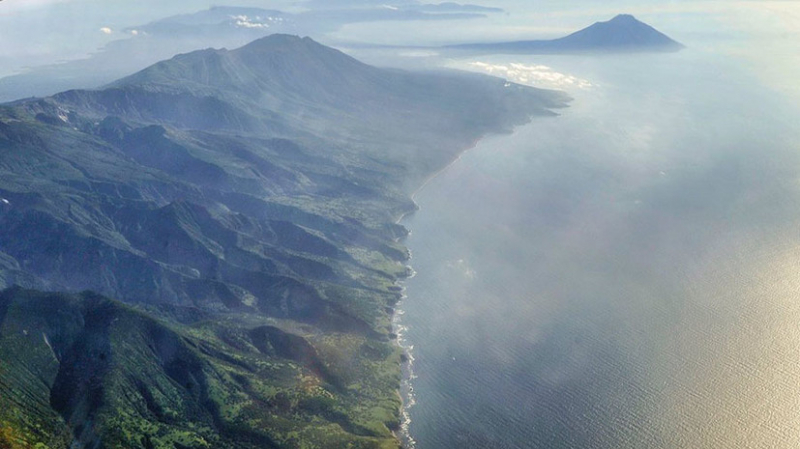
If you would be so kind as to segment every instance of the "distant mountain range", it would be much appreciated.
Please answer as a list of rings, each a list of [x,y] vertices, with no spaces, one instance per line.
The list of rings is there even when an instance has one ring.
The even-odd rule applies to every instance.
[[[396,281],[407,275],[407,251],[399,240],[408,233],[396,220],[415,208],[409,193],[483,134],[502,131],[567,103],[563,94],[516,85],[485,76],[448,73],[414,73],[374,68],[308,38],[275,34],[234,50],[207,49],[179,55],[97,90],[72,90],[49,97],[0,105],[0,288],[9,288],[0,295],[0,448],[101,448],[398,448],[400,357],[390,320],[401,293]]]
[[[471,52],[493,53],[551,54],[574,53],[666,52],[680,51],[684,46],[650,26],[638,20],[633,15],[621,14],[606,22],[598,22],[586,28],[561,38],[550,40],[533,40],[491,43],[474,43],[449,46],[447,49]]]
[[[377,2],[324,1],[312,6],[308,10],[294,13],[253,7],[214,6],[202,11],[168,17],[145,24],[129,27],[115,34],[118,38],[87,58],[26,69],[23,73],[0,78],[0,102],[35,96],[46,96],[68,89],[97,87],[176,54],[210,46],[236,48],[258,38],[275,33],[307,34],[319,37],[352,23],[390,21],[442,21],[480,19],[491,13],[503,12],[499,9],[468,4],[464,5],[456,3],[426,4],[407,2],[392,6]]]

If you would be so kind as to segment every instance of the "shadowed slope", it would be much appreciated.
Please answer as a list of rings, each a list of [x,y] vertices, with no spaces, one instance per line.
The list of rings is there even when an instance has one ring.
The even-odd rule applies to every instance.
[[[174,447],[191,448],[221,447],[250,448],[289,447],[288,432],[304,432],[308,420],[315,420],[330,433],[327,440],[309,434],[308,444],[325,444],[332,441],[377,448],[391,436],[387,430],[371,429],[362,416],[350,413],[343,406],[354,399],[344,390],[330,368],[323,364],[324,345],[321,353],[304,337],[272,326],[258,326],[249,332],[220,323],[187,328],[158,321],[121,304],[88,292],[79,295],[47,294],[15,288],[0,292],[0,356],[3,360],[0,381],[4,393],[0,398],[0,429],[14,429],[15,439],[0,431],[0,443],[12,447],[33,447],[36,442],[59,448],[73,440],[76,447]],[[296,384],[298,376],[305,379],[303,384]],[[276,413],[287,417],[276,421]],[[246,424],[257,419],[259,425]]]

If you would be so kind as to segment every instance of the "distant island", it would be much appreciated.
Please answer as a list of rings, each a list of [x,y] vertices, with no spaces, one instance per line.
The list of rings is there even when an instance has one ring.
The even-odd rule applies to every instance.
[[[447,46],[446,49],[468,52],[526,54],[605,53],[646,52],[676,52],[686,47],[650,26],[638,20],[633,15],[621,14],[606,22],[597,22],[588,27],[564,37],[550,40],[530,40],[490,43],[473,43]]]

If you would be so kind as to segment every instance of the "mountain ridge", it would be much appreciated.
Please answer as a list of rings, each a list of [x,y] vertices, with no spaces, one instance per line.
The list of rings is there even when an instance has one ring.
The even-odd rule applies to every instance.
[[[180,128],[203,128],[221,131],[274,134],[292,136],[300,133],[317,135],[321,131],[344,138],[353,133],[368,135],[381,128],[372,144],[378,147],[384,139],[407,141],[415,138],[397,130],[430,127],[410,111],[424,109],[426,114],[439,115],[440,102],[459,97],[480,109],[476,113],[485,115],[480,121],[501,121],[518,114],[513,108],[528,109],[534,107],[539,114],[547,109],[531,104],[531,90],[486,77],[484,81],[479,81],[480,75],[449,76],[443,73],[415,73],[371,67],[337,50],[321,45],[309,38],[282,34],[265,37],[234,50],[207,49],[179,55],[97,90],[72,90],[51,97],[69,109],[100,118],[107,114],[124,116],[145,123],[155,123]],[[329,126],[327,118],[333,115],[344,115],[354,129]],[[492,94],[502,97],[500,102],[487,96],[487,91],[470,88],[476,82],[494,84]],[[480,104],[499,105],[505,103],[516,105],[482,113]],[[430,159],[435,153],[421,152],[412,157]],[[402,164],[410,155],[396,155]],[[447,121],[451,113],[440,117]],[[446,161],[438,160],[430,162],[440,164]],[[398,115],[391,111],[406,111]]]
[[[306,38],[279,35],[235,50],[205,50],[178,56],[103,89],[73,91],[0,106],[0,290],[0,331],[0,448],[25,449],[44,443],[49,449],[118,447],[141,448],[280,447],[398,449],[400,354],[390,320],[401,294],[396,282],[408,275],[408,252],[400,240],[409,232],[395,221],[415,207],[409,195],[421,182],[486,133],[501,132],[566,105],[566,95],[507,83],[503,79],[452,73],[415,73],[373,68]],[[345,76],[322,87],[318,67],[332,66]]]
[[[118,87],[142,84],[159,84],[159,81],[192,81],[202,85],[205,77],[205,85],[214,76],[216,84],[222,79],[240,86],[245,86],[255,81],[254,77],[272,72],[287,78],[303,74],[297,70],[326,69],[322,72],[315,73],[315,77],[322,78],[334,75],[337,69],[349,74],[356,70],[370,70],[370,67],[339,51],[322,45],[308,37],[285,34],[273,34],[254,41],[234,50],[220,49],[206,49],[178,55],[168,60],[157,63],[134,74],[112,83],[105,87]],[[200,67],[191,65],[182,72],[176,73],[159,73],[159,69],[166,67],[174,68],[180,62],[195,64],[200,61],[206,63],[214,61],[222,65],[215,67]],[[251,69],[253,73],[239,73],[225,72],[225,69],[233,69],[241,67],[237,63]],[[211,69],[217,69],[218,73],[210,73]]]

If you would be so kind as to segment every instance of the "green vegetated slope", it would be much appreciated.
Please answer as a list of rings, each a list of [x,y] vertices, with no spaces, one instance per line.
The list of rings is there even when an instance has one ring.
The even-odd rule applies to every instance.
[[[205,50],[177,56],[97,91],[68,91],[55,96],[0,106],[0,288],[12,287],[0,298],[0,448],[161,447],[397,447],[392,431],[398,426],[400,355],[391,335],[391,313],[400,296],[395,282],[406,274],[407,251],[399,241],[407,232],[394,221],[414,208],[408,193],[484,133],[503,131],[564,104],[565,96],[479,76],[447,73],[418,74],[373,68],[307,38],[275,35],[234,50]],[[95,293],[38,293],[33,290]]]
[[[390,393],[400,355],[390,343],[352,335],[315,335],[297,330],[289,333],[268,320],[248,322],[249,327],[226,320],[207,321],[185,326],[158,320],[147,314],[90,292],[76,295],[40,293],[15,287],[0,295],[2,326],[0,384],[3,389],[0,413],[4,428],[0,441],[1,447],[64,447],[73,440],[81,447],[216,447],[393,447],[385,425],[393,423],[396,404]],[[337,353],[328,346],[360,353],[348,355],[347,368],[337,365]]]

